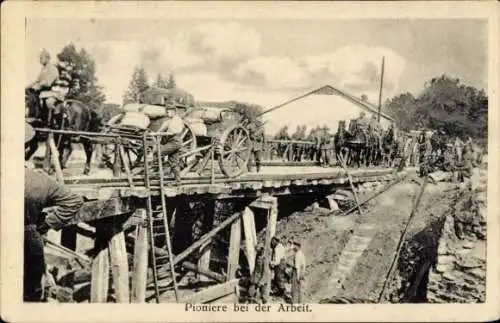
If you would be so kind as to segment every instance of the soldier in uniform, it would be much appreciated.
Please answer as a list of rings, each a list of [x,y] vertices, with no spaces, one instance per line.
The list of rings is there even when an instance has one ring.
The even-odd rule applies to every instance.
[[[40,54],[40,59],[41,69],[36,81],[29,85],[28,87],[39,93],[39,98],[46,109],[42,116],[43,122],[48,125],[50,124],[52,114],[55,110],[57,101],[61,101],[64,100],[63,93],[59,87],[63,84],[58,84],[59,74],[59,70],[55,65],[51,63],[51,58],[49,53],[44,49]]]
[[[161,152],[163,156],[168,156],[168,158],[175,181],[178,183],[180,182],[180,162],[179,157],[180,153],[180,149],[182,146],[182,140],[181,135],[183,131],[185,126],[183,121],[177,113],[176,103],[174,106],[169,104],[166,107],[167,120],[161,125],[157,132],[166,132],[167,134],[162,143],[161,148]]]
[[[319,158],[322,163],[322,166],[328,166],[330,163],[331,138],[328,127],[325,124],[322,129],[322,135],[320,139],[320,154]]]
[[[66,187],[45,174],[42,170],[30,168],[26,164],[24,181],[25,186],[24,199],[24,248],[23,299],[27,302],[40,302],[43,294],[41,281],[46,269],[44,254],[44,248],[43,235],[50,229],[59,230],[74,217],[81,207],[83,203],[82,198],[78,195],[69,191]],[[33,139],[34,132],[30,125],[25,125],[25,144]],[[44,217],[41,210],[48,207],[55,207],[54,211]]]
[[[265,136],[262,125],[257,121],[253,121],[255,122],[250,122],[246,129],[249,131],[249,136],[252,143],[251,153],[255,162],[256,172],[259,173],[261,168],[262,151],[263,151],[266,144]],[[248,170],[251,171],[250,162],[248,165]]]

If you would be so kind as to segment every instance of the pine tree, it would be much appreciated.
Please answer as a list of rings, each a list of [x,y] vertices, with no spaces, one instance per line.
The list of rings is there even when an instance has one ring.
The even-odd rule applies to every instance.
[[[78,51],[73,43],[70,43],[62,49],[62,50],[57,56],[59,61],[67,63],[72,67],[71,76],[72,81],[71,82],[68,94],[65,98],[70,99],[79,100],[93,109],[99,109],[105,100],[105,96],[100,85],[98,85],[98,80],[96,76],[95,60],[82,48]]]
[[[167,83],[165,88],[169,89],[174,88],[176,88],[176,84],[175,79],[173,74],[171,73],[168,78]]]
[[[124,103],[139,102],[141,97],[142,93],[149,88],[148,79],[147,73],[142,66],[136,66],[130,82],[128,89],[124,95]]]
[[[157,78],[154,84],[155,87],[160,88],[167,88],[167,84],[164,79],[160,73],[158,73]]]

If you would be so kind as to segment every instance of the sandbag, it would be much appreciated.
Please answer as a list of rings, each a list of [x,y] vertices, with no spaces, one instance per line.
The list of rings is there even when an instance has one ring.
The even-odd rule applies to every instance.
[[[207,136],[207,128],[203,120],[196,118],[186,118],[184,121],[190,126],[196,136]]]
[[[215,123],[220,121],[220,117],[222,109],[218,108],[204,108],[201,113],[200,117],[204,122],[209,123]]]
[[[146,114],[138,112],[126,112],[121,119],[122,120],[118,123],[121,125],[135,127],[142,129],[147,129],[150,123],[150,120]]]
[[[131,104],[127,104],[122,108],[126,112],[140,112],[148,116],[153,118],[156,117],[162,117],[166,115],[165,107],[163,106],[159,106],[146,104],[130,103]]]

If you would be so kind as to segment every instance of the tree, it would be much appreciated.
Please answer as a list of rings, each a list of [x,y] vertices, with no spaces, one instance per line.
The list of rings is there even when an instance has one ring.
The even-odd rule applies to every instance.
[[[169,89],[174,88],[176,88],[176,82],[173,74],[171,73],[168,78],[167,83],[165,88]]]
[[[404,130],[410,130],[422,127],[434,130],[441,129],[445,131],[449,137],[472,137],[478,139],[483,139],[487,138],[488,98],[483,90],[479,90],[473,87],[461,84],[459,79],[455,79],[445,75],[441,75],[426,82],[422,91],[416,98],[410,93],[401,94],[393,98],[387,102],[386,107],[390,114],[394,116],[399,126]]]
[[[132,77],[127,90],[124,95],[124,103],[135,102],[139,102],[143,92],[149,88],[148,77],[146,72],[142,66],[136,66],[133,73]]]
[[[155,87],[160,88],[167,88],[167,83],[164,79],[160,73],[158,73],[156,80],[154,84]]]
[[[95,61],[87,52],[83,47],[78,51],[73,43],[70,43],[62,49],[62,50],[57,56],[58,60],[64,62],[69,63],[72,68],[71,77],[72,79],[67,97],[69,99],[79,100],[90,107],[95,111],[102,105],[105,100],[105,95],[102,91],[102,87],[98,84],[98,80],[96,76],[96,72]]]

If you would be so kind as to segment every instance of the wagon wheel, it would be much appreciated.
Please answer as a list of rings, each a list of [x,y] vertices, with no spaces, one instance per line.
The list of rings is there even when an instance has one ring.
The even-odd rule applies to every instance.
[[[127,158],[128,164],[131,170],[132,169],[137,166],[138,162],[143,156],[142,150],[143,146],[141,140],[129,139],[123,146],[125,154],[125,158]],[[114,162],[116,154],[116,147],[114,142],[111,140],[105,143],[101,144],[102,153],[102,161],[106,167],[113,169]],[[102,133],[113,133],[113,129],[107,129]]]
[[[251,143],[248,132],[247,130],[240,126],[235,126],[225,130],[220,139],[219,154],[219,164],[223,174],[229,177],[234,177],[239,175],[246,171],[251,152]]]
[[[180,149],[180,155],[181,173],[180,171],[181,176],[187,173],[195,166],[199,159],[199,157],[195,151],[197,147],[197,140],[194,131],[190,125],[184,122],[185,126],[181,136],[182,145]]]

